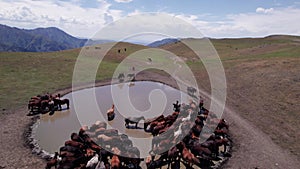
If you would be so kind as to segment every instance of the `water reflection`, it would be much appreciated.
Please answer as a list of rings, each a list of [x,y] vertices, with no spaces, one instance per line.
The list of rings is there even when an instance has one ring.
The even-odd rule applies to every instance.
[[[78,132],[78,130],[83,124],[79,123],[82,122],[86,125],[92,125],[96,120],[105,121],[108,123],[108,128],[114,128],[119,130],[119,133],[124,133],[130,136],[135,146],[139,147],[140,142],[134,139],[137,138],[145,138],[145,142],[142,146],[149,145],[145,150],[141,150],[141,155],[149,152],[151,142],[147,138],[151,137],[149,133],[145,133],[143,129],[126,129],[124,124],[124,117],[132,116],[145,116],[145,118],[152,118],[163,114],[167,115],[173,113],[173,103],[177,100],[184,102],[188,102],[189,96],[177,90],[161,83],[144,81],[146,82],[135,82],[134,85],[128,83],[99,87],[92,89],[85,89],[64,95],[64,98],[68,98],[71,102],[69,111],[67,110],[56,112],[51,117],[47,114],[41,115],[40,123],[37,129],[36,136],[39,145],[45,150],[51,153],[57,151],[70,136],[71,132]],[[110,108],[113,102],[111,91],[113,90],[118,94],[119,100],[115,110],[116,115],[113,121],[107,122],[106,115],[106,111]],[[123,105],[122,97],[129,97],[132,105],[135,109],[119,109],[127,105]],[[92,107],[91,100],[95,94],[96,96],[97,107]],[[80,107],[80,110],[75,110],[72,97],[77,97],[76,107]],[[129,90],[129,96],[122,94],[123,90]],[[143,128],[143,121],[141,121],[138,127]],[[166,105],[165,107],[155,106],[160,104]],[[80,122],[79,122],[78,118],[80,118]]]

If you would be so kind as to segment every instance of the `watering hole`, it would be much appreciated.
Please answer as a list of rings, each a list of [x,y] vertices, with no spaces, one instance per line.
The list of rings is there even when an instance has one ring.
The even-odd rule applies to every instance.
[[[65,141],[70,139],[70,134],[73,132],[77,132],[82,125],[86,125],[90,126],[97,121],[103,121],[107,122],[109,128],[117,129],[119,133],[123,133],[129,136],[135,146],[139,148],[142,156],[146,156],[151,148],[151,134],[143,131],[143,121],[139,122],[139,129],[127,129],[124,125],[124,118],[131,116],[134,117],[143,116],[147,119],[156,117],[162,114],[167,115],[171,114],[173,111],[173,105],[178,99],[180,103],[187,103],[190,98],[188,95],[176,89],[162,83],[147,81],[140,81],[140,82],[116,84],[80,90],[68,94],[63,97],[71,100],[70,109],[56,112],[51,117],[47,114],[41,115],[35,136],[40,147],[44,150],[50,153],[54,153],[56,151],[63,145]],[[114,103],[116,107],[115,111],[116,115],[113,121],[107,121],[106,112]]]

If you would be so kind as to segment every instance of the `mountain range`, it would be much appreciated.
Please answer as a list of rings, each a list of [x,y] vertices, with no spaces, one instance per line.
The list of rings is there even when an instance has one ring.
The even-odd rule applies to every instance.
[[[57,51],[75,48],[82,47],[87,41],[87,39],[80,39],[72,36],[59,29],[54,27],[33,29],[31,30],[21,29],[0,24],[0,51],[28,52],[42,52]]]
[[[112,42],[111,40],[92,40],[77,38],[68,34],[65,32],[55,27],[44,28],[28,29],[21,29],[0,24],[0,51],[19,52],[47,52],[64,50],[76,48],[79,48],[86,45],[94,45],[103,43]]]
[[[0,24],[0,51],[17,52],[45,52],[58,51],[76,48],[79,48],[86,45],[94,45],[103,43],[114,42],[111,40],[90,40],[82,38],[78,38],[70,35],[63,31],[55,27],[42,28],[30,29],[22,29],[5,25]],[[153,47],[158,47],[166,44],[178,42],[180,40],[176,39],[167,38],[162,40],[156,41],[149,44],[146,46]]]
[[[22,29],[8,26],[0,24],[0,51],[17,52],[45,52],[58,51],[77,48],[105,43],[115,42],[111,40],[105,40],[101,39],[97,40],[90,40],[82,38],[78,38],[70,35],[63,31],[55,27],[42,28],[30,29]],[[145,46],[152,47],[160,47],[169,44],[180,42],[180,39],[172,38],[168,38],[156,41],[155,41]],[[283,39],[290,38],[296,39],[298,43],[299,37],[291,36],[283,36],[282,34]],[[268,38],[273,38],[280,37],[282,36],[276,35],[265,37]],[[145,43],[135,42],[136,44],[140,44],[145,45]]]
[[[179,39],[173,38],[167,38],[165,39],[160,40],[156,41],[155,41],[147,45],[149,47],[155,47],[153,48],[157,47],[161,47],[160,46],[172,43],[175,43],[179,41]]]

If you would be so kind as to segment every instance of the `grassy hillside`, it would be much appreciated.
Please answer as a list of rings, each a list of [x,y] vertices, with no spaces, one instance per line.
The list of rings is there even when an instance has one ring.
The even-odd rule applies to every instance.
[[[300,145],[298,139],[300,134],[297,130],[300,126],[297,119],[300,115],[300,98],[299,94],[300,90],[300,37],[294,36],[282,36],[271,36],[263,38],[227,39],[212,39],[211,42],[215,47],[222,61],[225,70],[227,82],[227,104],[234,110],[242,116],[250,121],[271,137],[275,142],[284,148],[288,149],[293,153],[300,156]],[[200,87],[210,92],[210,85],[209,80],[204,68],[198,64],[193,62],[196,56],[181,43],[174,43],[160,47],[173,52],[185,58],[196,73],[200,83]]]
[[[59,52],[47,52],[41,53],[23,52],[0,52],[0,76],[1,82],[0,91],[0,110],[7,109],[17,109],[26,104],[28,99],[32,96],[39,94],[43,94],[47,92],[53,92],[62,88],[71,87],[73,71],[76,60],[80,52],[80,49],[76,49],[72,50],[68,50]],[[105,58],[101,64],[97,76],[97,80],[101,80],[110,78],[118,62],[127,55],[144,47],[127,43],[118,43],[105,57]],[[92,57],[87,56],[84,62],[89,63],[89,62],[98,61]],[[89,50],[97,51],[101,48],[93,46]],[[118,50],[126,48],[126,52],[123,51],[118,54]],[[101,45],[102,49],[105,45]]]
[[[264,38],[224,39],[212,39],[211,41],[218,52],[224,65],[227,80],[228,94],[227,104],[242,116],[253,123],[266,133],[278,144],[284,148],[288,149],[293,153],[299,156],[300,148],[299,140],[295,139],[300,137],[300,133],[297,130],[300,126],[297,120],[300,114],[300,98],[299,94],[300,88],[300,38],[292,36],[271,36]],[[80,49],[74,49],[60,52],[38,53],[16,53],[4,52],[0,53],[0,76],[1,80],[0,93],[0,109],[2,113],[26,105],[27,101],[30,96],[47,92],[52,92],[58,89],[70,87],[71,83],[73,68]],[[148,47],[125,43],[120,43],[108,53],[97,74],[97,80],[107,79],[111,76],[115,68],[122,59],[136,51],[147,48]],[[195,73],[201,88],[210,92],[209,78],[203,66],[199,65],[195,58],[194,53],[189,50],[180,42],[165,45],[160,47],[161,48],[172,52],[183,58]],[[96,51],[105,48],[105,44],[96,47],[88,47]],[[87,63],[95,61],[95,56],[86,56]]]

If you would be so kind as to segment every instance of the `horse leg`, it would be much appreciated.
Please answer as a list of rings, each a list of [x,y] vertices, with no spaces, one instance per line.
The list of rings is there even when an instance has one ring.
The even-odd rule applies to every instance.
[[[66,100],[67,108],[68,110],[69,108],[69,100]]]
[[[135,127],[137,130],[138,124],[138,123],[135,123]]]
[[[170,168],[170,163],[172,162],[168,161],[167,168],[168,169]]]
[[[227,149],[227,147],[224,143],[223,147],[224,145],[224,151],[222,152],[226,153]]]

